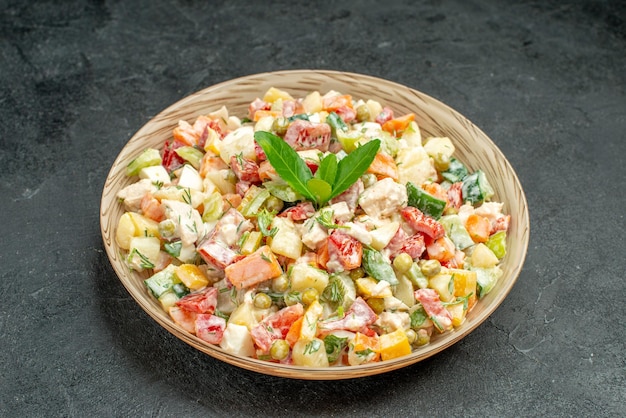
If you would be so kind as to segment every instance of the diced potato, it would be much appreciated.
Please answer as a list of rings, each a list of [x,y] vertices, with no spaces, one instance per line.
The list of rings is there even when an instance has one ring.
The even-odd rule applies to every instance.
[[[318,91],[314,91],[306,96],[302,103],[304,111],[308,114],[316,113],[322,111],[322,101],[320,93]]]
[[[153,194],[156,199],[160,201],[167,200],[180,201],[191,205],[194,209],[199,207],[203,202],[206,196],[202,191],[191,188],[172,186],[162,187]]]
[[[313,340],[317,333],[317,323],[323,312],[323,308],[319,301],[314,301],[307,309],[304,314],[303,321],[301,326],[300,335],[300,340]]]
[[[254,127],[246,125],[228,134],[223,138],[219,147],[220,156],[226,164],[230,164],[230,160],[232,156],[236,156],[240,154],[244,158],[256,161],[256,154],[254,142]]]
[[[411,347],[408,341],[406,334],[403,329],[398,329],[391,333],[381,335],[379,338],[381,359],[384,361],[410,354],[411,352]]]
[[[158,299],[162,306],[165,311],[168,311],[170,307],[175,306],[175,304],[179,299],[179,298],[173,291],[169,291],[164,293]]]
[[[409,148],[414,147],[422,147],[422,142],[421,133],[419,127],[415,121],[412,121],[409,125],[404,131],[401,138],[402,140]]]
[[[448,137],[433,137],[428,140],[424,146],[424,148],[428,154],[433,158],[437,160],[438,158],[443,159],[449,160],[452,156],[455,150],[455,148],[451,141]]]
[[[151,166],[142,168],[139,173],[139,179],[148,179],[154,184],[158,184],[167,186],[171,184],[171,180],[169,175],[166,170],[161,164],[156,166]]]
[[[415,304],[414,289],[412,284],[410,280],[405,275],[401,275],[397,278],[399,283],[395,287],[393,292],[395,297],[401,301],[409,307],[413,306]]]
[[[246,326],[233,323],[229,321],[227,325],[220,343],[220,347],[226,351],[232,354],[245,357],[253,357],[255,353],[254,343],[250,334],[249,330]]]
[[[452,319],[452,324],[455,328],[459,326],[465,321],[466,311],[464,308],[464,302],[461,301],[457,303],[451,304],[446,306],[446,308],[451,315]]]
[[[308,288],[315,288],[320,294],[323,292],[329,281],[329,275],[324,271],[305,263],[297,263],[292,267],[290,276],[291,290],[294,291],[302,292]]]
[[[329,367],[328,357],[327,356],[324,341],[318,338],[315,338],[311,340],[300,339],[294,344],[292,352],[292,357],[294,365],[308,367]]]
[[[255,124],[254,129],[255,132],[260,131],[265,131],[269,132],[272,131],[273,121],[274,123],[275,118],[271,116],[265,116],[258,119]]]
[[[429,279],[429,287],[435,290],[439,294],[440,298],[443,302],[451,302],[454,298],[453,292],[455,287],[451,283],[452,275],[447,272],[442,270],[441,272],[434,276]]]
[[[397,232],[400,226],[399,222],[394,221],[385,224],[378,228],[371,230],[370,233],[372,240],[370,245],[375,249],[379,251],[386,247]]]
[[[273,218],[271,228],[277,228],[277,233],[273,238],[271,244],[271,248],[274,253],[293,259],[300,257],[302,250],[302,240],[293,222],[287,218],[278,216]]]
[[[378,115],[382,112],[383,108],[381,104],[377,101],[370,99],[366,101],[366,105],[369,111],[370,118],[369,120],[373,122]]]
[[[249,330],[250,330],[259,323],[256,317],[254,312],[254,308],[252,303],[244,302],[237,307],[231,314],[228,321],[230,325],[230,323],[245,326]]]
[[[484,243],[478,243],[474,248],[472,252],[471,259],[471,265],[475,267],[484,268],[491,268],[498,264],[499,260],[498,259],[491,249],[489,249]]]
[[[182,264],[176,268],[175,274],[181,282],[182,281],[185,285],[185,286],[192,290],[197,290],[205,287],[210,283],[206,277],[198,267],[197,265],[191,264]]]
[[[428,181],[432,181],[437,179],[437,173],[432,160],[423,147],[411,147],[398,150],[396,161],[398,167],[399,183],[404,184],[410,181],[414,184],[418,186]]]
[[[292,96],[287,92],[283,90],[278,89],[274,87],[270,87],[264,95],[262,100],[268,103],[272,103],[279,99],[286,100],[294,100]]]
[[[203,182],[197,170],[190,165],[189,164],[185,164],[180,171],[178,185],[179,187],[188,188],[199,191],[203,191]]]
[[[135,226],[135,236],[139,237],[140,236],[155,237],[159,238],[160,236],[158,228],[158,222],[155,221],[140,214],[132,212],[128,212],[130,217]]]
[[[127,250],[130,248],[130,239],[137,235],[137,229],[132,219],[131,214],[133,212],[126,212],[119,218],[118,225],[116,231],[116,242],[122,249]]]
[[[355,281],[357,293],[365,299],[370,298],[384,298],[393,296],[391,288],[389,282],[381,280],[382,281],[378,281],[373,278],[369,277],[363,277],[365,278],[360,278]]]
[[[133,237],[130,241],[129,254],[127,260],[130,267],[138,271],[142,271],[145,269],[153,269],[159,260],[160,252],[160,240],[155,237]]]
[[[228,169],[222,169],[218,170],[212,171],[206,173],[206,178],[210,180],[217,188],[221,194],[232,194],[236,192],[236,176],[232,170]]]

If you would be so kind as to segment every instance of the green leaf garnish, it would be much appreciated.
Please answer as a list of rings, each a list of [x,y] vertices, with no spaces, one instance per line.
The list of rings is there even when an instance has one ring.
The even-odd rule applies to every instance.
[[[338,162],[335,154],[330,154],[322,159],[315,178],[303,159],[281,138],[269,132],[259,131],[254,134],[255,140],[262,148],[272,166],[281,177],[291,188],[319,206],[323,205],[346,190],[359,179],[362,174],[368,169],[375,157],[380,147],[381,142],[377,138],[357,148]]]

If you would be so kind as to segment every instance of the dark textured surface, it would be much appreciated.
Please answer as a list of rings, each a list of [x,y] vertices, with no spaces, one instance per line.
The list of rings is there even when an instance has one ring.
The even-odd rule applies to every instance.
[[[626,416],[625,202],[626,182],[626,6],[620,1],[368,1],[353,5],[343,2],[272,2],[118,1],[25,2],[0,0],[0,214],[4,232],[0,247],[0,416],[292,416],[301,415],[356,416]],[[104,253],[99,230],[99,198],[108,169],[128,138],[155,114],[186,95],[220,81],[252,73],[291,68],[320,68],[365,73],[409,85],[450,105],[482,128],[507,155],[526,191],[531,217],[531,239],[526,263],[514,289],[493,316],[463,341],[429,360],[389,374],[346,382],[302,382],[264,376],[225,365],[187,346],[161,328],[136,305],[116,277]]]

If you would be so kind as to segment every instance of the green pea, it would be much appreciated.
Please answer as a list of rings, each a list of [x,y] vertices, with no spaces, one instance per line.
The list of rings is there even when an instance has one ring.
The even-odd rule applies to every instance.
[[[417,332],[417,337],[414,343],[414,344],[418,346],[422,346],[428,344],[430,341],[430,336],[427,330],[425,329],[419,329]]]
[[[281,211],[284,205],[284,202],[278,198],[272,195],[271,195],[265,200],[264,204],[263,204],[267,211],[273,213],[277,213]]]
[[[270,307],[271,307],[272,303],[270,296],[265,293],[261,292],[255,295],[254,300],[254,306],[257,308],[262,309],[266,309]]]
[[[366,104],[362,104],[357,107],[356,112],[356,118],[358,122],[364,122],[369,121],[370,117],[370,114],[368,106]]]
[[[270,350],[270,356],[275,360],[284,360],[289,355],[290,347],[287,341],[283,339],[276,339],[272,344]]]
[[[363,268],[359,267],[350,271],[349,275],[352,280],[355,280],[361,278],[365,276],[365,272],[364,272]]]
[[[413,262],[412,257],[406,253],[402,253],[394,258],[393,262],[393,266],[398,273],[402,274],[406,272],[410,269]]]
[[[430,277],[437,275],[441,270],[441,265],[439,261],[434,259],[430,260],[424,260],[420,261],[420,268],[422,272],[425,276]]]
[[[416,342],[418,337],[416,331],[412,329],[409,329],[405,331],[409,344],[412,344]]]
[[[308,288],[302,293],[301,300],[302,298],[302,303],[308,306],[315,302],[315,301],[319,299],[319,293],[317,289],[313,288]]]

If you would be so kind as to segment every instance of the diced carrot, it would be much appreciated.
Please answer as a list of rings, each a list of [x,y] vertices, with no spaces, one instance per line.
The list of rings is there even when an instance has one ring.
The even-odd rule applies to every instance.
[[[252,120],[257,121],[264,117],[270,116],[275,118],[282,115],[282,112],[277,111],[265,110],[257,110],[254,114],[254,119]]]
[[[367,169],[367,173],[371,173],[376,175],[379,180],[386,177],[392,178],[394,181],[398,181],[398,168],[393,157],[383,152],[378,152],[375,157],[369,168]]]
[[[275,179],[278,175],[274,168],[273,167],[268,160],[264,160],[266,161],[261,162],[259,166],[258,173],[260,180],[262,181]]]
[[[162,221],[165,217],[165,211],[162,205],[157,199],[153,197],[151,193],[147,193],[141,200],[141,210],[144,216],[148,218],[158,222]]]
[[[468,216],[466,221],[465,226],[470,236],[474,242],[479,243],[483,243],[488,241],[490,235],[491,225],[490,221],[486,218],[476,214],[472,214]]]
[[[329,261],[328,242],[326,239],[321,245],[317,253],[317,263],[321,268],[326,269],[327,262]]]
[[[444,236],[444,237],[439,238],[428,244],[426,248],[429,259],[435,259],[443,263],[447,262],[455,257],[455,252],[456,250],[453,242],[448,238]]]
[[[173,131],[173,137],[178,141],[186,145],[191,146],[197,145],[199,136],[195,130],[192,125],[185,121],[181,120],[178,125]]]
[[[421,185],[422,189],[434,197],[438,199],[446,202],[447,205],[448,201],[448,193],[439,183],[433,182],[431,183],[425,183]]]
[[[396,118],[389,120],[382,125],[382,129],[392,134],[397,134],[404,131],[408,126],[411,122],[415,120],[415,114],[409,112],[409,114]]]
[[[282,270],[278,261],[268,245],[264,245],[256,251],[248,256],[230,265],[225,268],[225,276],[236,288],[241,289],[246,288],[270,279],[276,278],[282,274]]]
[[[291,326],[285,338],[285,339],[289,344],[292,348],[296,342],[300,337],[300,334],[304,317],[301,317],[295,321]]]
[[[230,193],[228,194],[224,194],[223,197],[224,204],[223,211],[225,212],[229,210],[231,208],[235,208],[239,207],[242,201],[242,196],[236,193]]]
[[[353,108],[352,99],[351,95],[337,95],[323,99],[322,109],[329,112],[334,111],[343,107],[347,107],[351,109]]]
[[[358,331],[350,344],[348,356],[348,363],[351,365],[358,365],[360,364],[379,361],[380,357],[380,344],[378,335],[368,336]]]
[[[207,151],[203,157],[201,161],[200,166],[199,173],[202,178],[205,178],[208,173],[228,168],[227,164],[218,156],[212,152]]]

